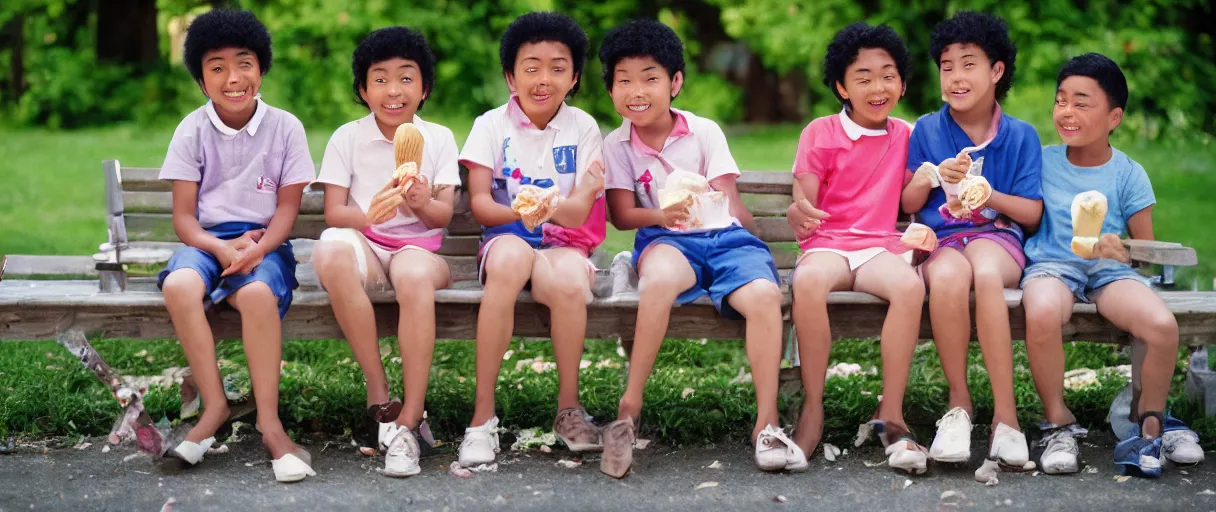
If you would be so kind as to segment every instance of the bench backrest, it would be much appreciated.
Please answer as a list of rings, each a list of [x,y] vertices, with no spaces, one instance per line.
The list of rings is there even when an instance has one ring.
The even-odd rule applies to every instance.
[[[171,183],[158,179],[159,168],[121,168],[117,161],[106,161],[103,166],[106,174],[107,200],[111,218],[125,219],[125,237],[128,242],[176,242],[171,215],[172,208]],[[745,203],[755,218],[758,237],[768,244],[779,269],[792,269],[799,252],[794,240],[794,235],[784,216],[791,201],[793,177],[788,171],[744,171],[737,184]],[[461,189],[458,193],[454,219],[446,230],[440,254],[446,256],[453,265],[454,280],[473,279],[470,273],[475,267],[474,259],[478,248],[480,229],[470,210],[467,196]],[[316,239],[326,227],[324,216],[324,193],[321,185],[315,184],[306,189],[292,237],[298,239]],[[900,226],[906,225],[906,219],[901,219]]]

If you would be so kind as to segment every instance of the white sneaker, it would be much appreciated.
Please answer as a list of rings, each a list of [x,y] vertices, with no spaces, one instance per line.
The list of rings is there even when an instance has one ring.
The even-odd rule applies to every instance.
[[[887,446],[885,452],[888,456],[888,465],[893,468],[902,470],[912,474],[924,474],[927,470],[927,466],[928,456],[923,447],[908,439],[902,439]]]
[[[809,466],[805,454],[798,445],[787,436],[782,429],[769,425],[758,435],[755,450],[755,461],[758,467],[765,471],[777,471],[781,470],[796,471],[805,471]]]
[[[948,411],[936,424],[938,428],[936,435],[929,451],[929,457],[938,462],[955,463],[967,463],[970,459],[970,449],[972,422],[967,412],[962,407],[955,407]]]
[[[1162,452],[1165,457],[1178,464],[1195,464],[1203,461],[1205,457],[1203,449],[1199,444],[1199,435],[1193,431],[1188,429],[1166,431],[1162,436]]]
[[[1079,472],[1078,458],[1079,454],[1079,446],[1072,432],[1068,430],[1058,430],[1042,440],[1041,443],[1046,442],[1046,447],[1040,459],[1043,472],[1049,474],[1067,474]]]
[[[378,450],[385,451],[389,448],[389,445],[401,430],[408,430],[406,427],[399,425],[394,421],[386,423],[379,423],[378,434]]]
[[[996,461],[1002,465],[1015,468],[1023,468],[1029,460],[1029,452],[1027,442],[1024,434],[1003,423],[999,423],[992,439],[988,458]]]
[[[384,474],[391,477],[406,477],[418,474],[420,470],[419,462],[420,448],[412,432],[405,426],[396,429],[395,437],[389,442],[386,456]]]
[[[470,467],[493,462],[496,454],[500,451],[499,445],[498,428],[499,420],[496,416],[479,427],[466,427],[464,438],[459,449],[458,461],[462,467]]]

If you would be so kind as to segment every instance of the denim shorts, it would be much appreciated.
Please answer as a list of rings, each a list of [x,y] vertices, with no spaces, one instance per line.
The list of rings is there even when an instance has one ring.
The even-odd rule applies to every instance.
[[[207,296],[203,303],[208,306],[220,303],[241,287],[256,281],[265,282],[277,298],[280,318],[284,317],[292,300],[293,290],[299,286],[295,276],[296,262],[291,244],[286,242],[269,254],[248,274],[235,274],[220,278],[223,269],[217,258],[212,254],[197,248],[186,246],[175,251],[164,270],[158,274],[157,288],[163,288],[164,281],[174,271],[186,268],[194,270],[201,276],[206,288]],[[230,222],[207,228],[207,232],[223,240],[235,239],[248,231],[264,228],[258,224]]]
[[[1135,280],[1151,288],[1150,281],[1126,264],[1107,259],[1102,259],[1092,264],[1057,260],[1034,263],[1025,270],[1021,285],[1023,289],[1030,280],[1043,277],[1050,277],[1058,279],[1063,282],[1081,303],[1091,303],[1090,294],[1115,281],[1126,279]]]

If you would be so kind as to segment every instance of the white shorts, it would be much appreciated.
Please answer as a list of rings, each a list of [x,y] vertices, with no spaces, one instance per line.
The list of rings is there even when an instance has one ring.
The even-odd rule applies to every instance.
[[[365,289],[369,291],[386,291],[392,288],[389,274],[390,264],[394,256],[408,250],[417,250],[439,257],[421,247],[409,245],[395,251],[390,251],[370,242],[360,231],[350,228],[331,228],[324,229],[318,241],[328,241],[343,242],[352,246],[356,257],[356,267]]]
[[[805,251],[798,258],[795,265],[795,269],[807,255],[818,252],[826,252],[836,254],[845,258],[849,266],[850,272],[854,272],[863,265],[875,257],[884,252],[888,252],[884,247],[872,247],[870,248],[853,251],[844,251],[826,248],[816,248]],[[907,251],[903,253],[896,255],[908,263],[911,264],[914,251]]]

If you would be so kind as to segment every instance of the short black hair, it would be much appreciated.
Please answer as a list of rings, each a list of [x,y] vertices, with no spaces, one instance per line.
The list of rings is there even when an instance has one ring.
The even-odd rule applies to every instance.
[[[996,62],[1003,62],[1005,66],[1004,73],[997,83],[995,96],[998,101],[1003,100],[1010,89],[1014,78],[1017,49],[1011,41],[1007,24],[1001,17],[992,14],[964,11],[938,24],[933,30],[930,43],[930,54],[939,67],[941,54],[946,47],[952,44],[974,44],[982,49],[994,66]]]
[[[435,78],[435,58],[427,41],[422,34],[403,26],[392,26],[373,31],[360,42],[354,51],[352,59],[353,89],[357,103],[368,106],[361,94],[367,85],[367,73],[374,64],[396,58],[400,58],[413,61],[418,65],[422,80],[423,92],[428,94],[433,90]],[[425,99],[421,99],[416,110],[422,110]]]
[[[843,105],[848,105],[849,101],[842,97],[836,86],[837,82],[843,82],[847,68],[856,61],[861,49],[882,49],[892,57],[901,80],[906,81],[910,65],[909,51],[903,39],[888,25],[869,25],[863,22],[855,22],[838,31],[827,48],[823,64],[824,83]]]
[[[1092,78],[1105,93],[1112,109],[1117,108],[1126,109],[1129,92],[1126,78],[1119,65],[1109,58],[1099,53],[1089,53],[1072,58],[1060,70],[1057,80],[1057,90],[1064,80],[1072,76],[1080,76]]]
[[[214,50],[228,48],[244,48],[255,53],[262,76],[270,70],[272,62],[271,39],[266,27],[249,11],[225,9],[215,9],[200,15],[190,24],[184,45],[184,60],[188,70],[197,83],[202,81],[202,60],[205,53]]]
[[[500,44],[500,59],[503,72],[513,75],[518,52],[524,44],[550,41],[564,44],[570,50],[573,61],[573,71],[579,79],[566,97],[573,97],[579,89],[589,44],[587,35],[574,19],[564,14],[552,12],[531,12],[518,17],[509,26],[503,35]]]
[[[611,30],[604,38],[599,51],[599,58],[602,64],[602,77],[608,90],[613,90],[615,67],[622,59],[633,57],[651,57],[666,70],[670,78],[674,79],[676,72],[685,72],[684,45],[674,30],[657,20],[641,19],[630,21]]]

